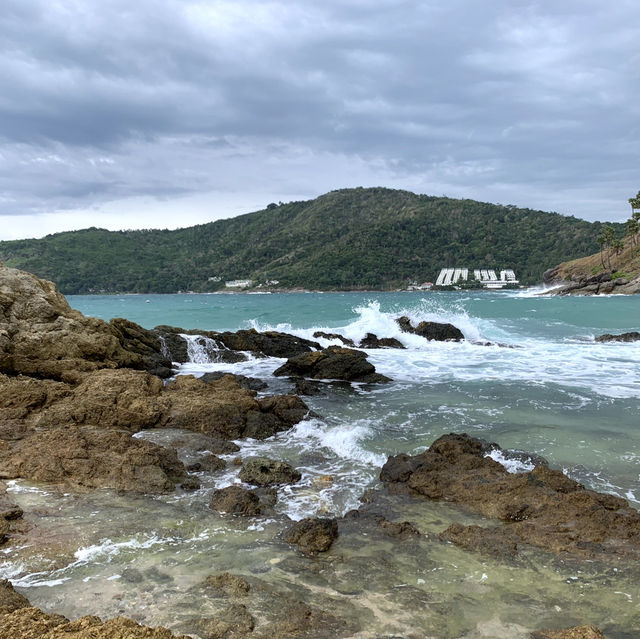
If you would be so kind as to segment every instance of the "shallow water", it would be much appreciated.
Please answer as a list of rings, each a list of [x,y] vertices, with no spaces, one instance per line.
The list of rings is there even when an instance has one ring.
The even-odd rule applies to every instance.
[[[35,604],[68,616],[125,614],[145,623],[166,625],[185,632],[193,631],[192,619],[217,613],[228,602],[208,596],[198,585],[207,575],[227,571],[248,576],[255,587],[245,604],[258,620],[257,631],[278,616],[278,601],[295,593],[295,597],[348,619],[352,636],[526,637],[530,629],[594,622],[611,638],[633,637],[640,631],[640,577],[636,566],[601,566],[594,562],[566,563],[535,551],[506,563],[463,551],[434,538],[453,521],[484,523],[454,506],[423,501],[381,498],[376,507],[392,520],[411,520],[423,534],[418,540],[394,541],[372,530],[345,523],[328,557],[310,560],[299,555],[279,538],[288,520],[313,515],[340,515],[357,506],[365,489],[378,486],[378,471],[390,453],[422,451],[444,432],[464,432],[542,456],[588,487],[626,497],[637,508],[640,503],[640,344],[597,344],[594,335],[639,329],[640,297],[546,298],[524,293],[491,293],[389,294],[209,295],[70,297],[70,304],[85,313],[102,317],[124,316],[149,327],[162,323],[201,329],[275,328],[311,338],[316,330],[338,332],[357,341],[369,332],[402,340],[407,350],[370,350],[370,361],[394,381],[387,385],[328,388],[324,396],[304,398],[323,419],[309,419],[265,442],[240,441],[241,452],[228,457],[228,469],[217,474],[199,473],[202,489],[159,497],[125,497],[102,491],[84,495],[60,494],[45,486],[16,482],[9,488],[34,526],[21,547],[0,554],[0,575],[11,578]],[[282,489],[273,515],[248,522],[218,516],[207,508],[210,491],[237,481],[233,457],[264,454],[291,462],[304,473],[300,484]],[[198,375],[209,370],[225,370],[265,378],[269,392],[290,392],[292,384],[271,374],[284,361],[269,357],[236,364],[188,363],[179,372]],[[403,313],[414,320],[450,321],[463,329],[467,342],[435,344],[400,332],[393,319]],[[198,458],[188,434],[171,431],[146,431],[139,436],[167,445],[181,439],[179,453],[186,462]]]

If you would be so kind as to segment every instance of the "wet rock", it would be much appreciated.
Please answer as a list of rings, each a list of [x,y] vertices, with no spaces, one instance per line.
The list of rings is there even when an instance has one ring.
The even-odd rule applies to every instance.
[[[445,538],[470,548],[490,544],[511,548],[523,544],[533,545],[555,553],[567,553],[583,557],[621,557],[640,558],[640,514],[621,498],[588,490],[559,471],[540,465],[525,473],[511,474],[500,464],[485,455],[487,443],[466,435],[448,434],[436,440],[426,452],[415,456],[400,455],[390,458],[381,470],[380,479],[394,486],[402,486],[412,494],[461,504],[485,516],[509,522],[508,526],[482,528],[453,526],[443,533]],[[499,547],[494,554],[500,554]]]
[[[293,600],[289,597],[278,597],[274,600],[280,609],[276,620],[265,628],[260,637],[272,639],[296,639],[300,638],[331,639],[352,635],[345,621],[324,610],[309,605],[300,601]]]
[[[29,607],[31,605],[27,598],[15,591],[10,581],[6,579],[2,579],[0,582],[0,615],[12,612],[21,608]]]
[[[165,387],[165,396],[169,398],[171,405],[166,426],[191,430],[224,439],[237,439],[243,437],[262,439],[269,437],[279,431],[286,430],[303,419],[308,414],[308,407],[298,397],[289,395],[271,396],[256,399],[254,392],[245,390],[230,376],[225,376],[216,382],[206,383],[189,375],[176,378]]]
[[[360,509],[350,511],[344,515],[344,520],[358,521],[360,524],[375,526],[378,531],[388,536],[402,541],[420,536],[420,532],[410,521],[394,522],[379,514],[366,512],[365,510]]]
[[[202,585],[209,591],[219,596],[223,596],[244,597],[250,592],[250,583],[244,578],[239,576],[235,576],[227,572],[216,575],[211,575],[206,578]]]
[[[338,537],[338,525],[336,519],[313,518],[305,518],[295,523],[285,534],[285,539],[288,543],[296,545],[307,554],[315,554],[328,551],[333,543]]]
[[[141,583],[144,579],[143,574],[138,570],[134,568],[126,568],[122,571],[121,576],[122,580],[127,583]]]
[[[464,339],[464,336],[460,329],[449,323],[425,322],[427,321],[420,322],[415,328],[407,316],[403,316],[395,319],[403,332],[419,335],[429,340],[444,341],[459,341]]]
[[[635,331],[625,333],[616,335],[610,334],[604,334],[595,338],[595,342],[631,342],[640,340],[640,332]]]
[[[144,368],[149,372],[163,379],[171,377],[174,373],[171,360],[163,353],[163,344],[157,335],[133,322],[123,318],[113,318],[109,323],[118,340],[127,351],[140,355],[144,363]]]
[[[23,512],[21,508],[11,501],[7,494],[6,489],[3,485],[0,484],[0,545],[5,542],[11,531],[12,526],[12,522],[22,518]]]
[[[259,486],[267,486],[281,484],[292,484],[298,482],[301,478],[301,473],[288,463],[271,459],[264,457],[259,457],[246,460],[239,474],[239,478],[244,482]]]
[[[236,485],[232,485],[221,489],[217,489],[213,491],[209,504],[210,508],[219,512],[239,516],[257,516],[261,514],[260,501],[259,497],[254,491],[248,490]]]
[[[367,359],[367,355],[360,351],[334,346],[322,350],[304,354],[297,357],[291,358],[273,373],[277,376],[310,377],[316,379],[337,379],[349,381],[372,383],[392,381],[387,377],[375,372],[375,368]]]
[[[185,469],[174,451],[143,440],[132,438],[130,434],[120,431],[108,431],[70,426],[38,432],[16,443],[10,450],[0,452],[0,477],[6,479],[23,478],[87,488],[108,488],[130,492],[158,493],[173,490],[176,483],[186,479]]]
[[[103,622],[98,617],[92,616],[82,617],[75,621],[70,621],[61,615],[53,614],[48,614],[35,607],[22,607],[12,612],[0,615],[0,639],[114,639],[118,638],[127,639],[189,639],[183,635],[175,635],[167,629],[162,627],[153,628],[142,626],[131,620],[120,617]]]
[[[346,346],[351,347],[355,347],[355,343],[350,339],[343,336],[339,334],[333,333],[328,333],[321,331],[317,331],[313,333],[313,338],[323,338],[329,340],[338,340],[342,342]]]
[[[326,394],[322,389],[322,384],[319,382],[312,382],[303,378],[295,378],[294,394],[298,395],[315,396],[322,396]]]
[[[209,454],[197,461],[187,466],[187,470],[190,472],[216,472],[225,468],[227,463],[222,459],[213,454]]]
[[[406,347],[400,341],[395,338],[378,338],[375,334],[367,333],[365,337],[360,341],[359,346],[361,348],[371,349],[388,348],[405,349]]]
[[[181,482],[180,487],[181,488],[188,491],[197,490],[201,487],[201,481],[196,477],[192,476],[188,476],[186,479]]]
[[[606,639],[604,634],[599,629],[592,625],[584,625],[565,629],[557,630],[544,630],[531,633],[531,639]]]
[[[214,372],[206,373],[198,378],[207,383],[216,381],[227,375],[231,375],[243,389],[254,391],[260,391],[265,389],[269,386],[265,382],[257,378],[249,377],[243,375],[226,373],[221,371]]]
[[[209,438],[205,449],[216,455],[229,455],[240,451],[240,447],[233,442],[219,438]]]
[[[219,615],[210,618],[200,619],[196,624],[195,628],[197,632],[208,639],[233,639],[239,637],[245,636],[253,631],[255,623],[253,618],[249,613],[245,606],[241,604],[232,604]]]

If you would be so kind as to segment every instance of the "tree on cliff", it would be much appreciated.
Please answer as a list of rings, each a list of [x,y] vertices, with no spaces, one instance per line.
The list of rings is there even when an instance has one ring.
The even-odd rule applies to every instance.
[[[616,239],[616,234],[614,228],[609,225],[603,225],[601,232],[597,239],[598,244],[601,246],[601,262],[604,269],[605,265],[603,255],[603,250],[606,249],[607,265],[610,270],[611,268],[611,250]]]

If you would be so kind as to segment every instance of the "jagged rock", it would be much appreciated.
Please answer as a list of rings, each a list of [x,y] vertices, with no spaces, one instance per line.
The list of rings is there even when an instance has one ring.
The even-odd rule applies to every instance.
[[[196,631],[209,639],[234,639],[238,637],[245,636],[253,631],[255,623],[253,618],[249,613],[244,605],[240,604],[232,604],[219,615],[210,618],[206,618],[198,620],[195,626]]]
[[[22,509],[10,500],[6,492],[6,487],[0,484],[0,545],[4,542],[11,529],[11,522],[21,518],[23,514]]]
[[[201,485],[200,480],[196,477],[192,476],[188,476],[187,478],[180,483],[180,488],[189,491],[196,490],[200,489]]]
[[[361,348],[373,349],[384,348],[388,348],[405,349],[406,347],[400,341],[395,338],[378,338],[375,334],[367,333],[365,337],[360,341],[359,346]]]
[[[222,596],[244,597],[250,592],[250,584],[245,578],[232,575],[227,572],[216,575],[211,575],[206,578],[202,585],[209,591],[217,595]]]
[[[191,464],[186,469],[191,472],[200,472],[204,471],[209,472],[216,472],[226,467],[226,462],[222,459],[213,454],[210,454]]]
[[[411,323],[408,317],[404,316],[395,319],[403,332],[415,334],[423,337],[429,340],[442,341],[457,341],[464,340],[464,334],[456,327],[449,323],[428,322],[422,321],[415,328]]]
[[[313,333],[313,338],[323,338],[329,340],[340,340],[346,346],[351,347],[355,347],[355,343],[350,339],[343,336],[339,334],[333,333],[328,333],[321,331],[317,331]]]
[[[640,340],[640,332],[636,331],[632,331],[616,335],[610,334],[604,334],[595,338],[595,342],[631,342]]]
[[[225,439],[236,439],[242,437],[250,437],[261,439],[271,436],[279,431],[286,430],[306,417],[309,408],[298,397],[290,395],[267,396],[256,400],[254,392],[243,389],[232,376],[225,376],[215,382],[207,383],[190,376],[180,376],[166,386],[164,392],[171,402],[167,426],[187,429]]]
[[[2,266],[0,270],[0,372],[11,374],[22,374],[46,378],[61,379],[67,371],[90,371],[102,368],[114,368],[127,367],[141,369],[145,367],[145,360],[141,355],[126,350],[109,324],[97,318],[89,318],[72,309],[53,283],[40,279],[29,273]]]
[[[606,639],[605,635],[597,628],[592,625],[584,625],[565,629],[555,630],[544,630],[531,633],[531,639]]]
[[[303,378],[296,378],[292,381],[295,381],[294,392],[296,395],[317,396],[323,396],[325,394],[321,387],[323,383],[319,382],[311,382]]]
[[[276,619],[264,629],[260,635],[260,639],[336,639],[347,636],[354,636],[354,628],[350,630],[346,621],[337,617],[326,611],[309,605],[301,601],[297,601],[293,597],[280,595],[273,597],[275,606],[277,606]]]
[[[375,513],[370,513],[365,510],[360,509],[347,512],[344,517],[343,520],[357,521],[362,524],[369,524],[375,526],[377,530],[388,536],[402,541],[408,539],[420,536],[419,530],[409,521],[397,522],[392,522],[382,515]]]
[[[267,486],[279,484],[290,484],[295,483],[301,479],[301,473],[288,463],[271,459],[264,457],[257,457],[245,461],[238,477],[244,482],[259,486]]]
[[[12,612],[21,608],[31,607],[31,605],[28,599],[15,591],[10,581],[6,579],[2,579],[0,582],[0,615]],[[0,616],[0,625],[2,622]]]
[[[98,617],[92,616],[82,617],[75,621],[70,621],[61,615],[53,614],[48,614],[36,607],[22,607],[12,612],[0,615],[0,639],[183,639],[190,639],[184,635],[175,635],[167,629],[162,627],[152,628],[140,625],[130,619],[120,617],[103,622]]]
[[[367,359],[367,355],[360,351],[334,346],[325,349],[304,354],[289,359],[285,364],[274,371],[275,376],[309,377],[317,379],[337,379],[351,381],[371,383],[392,381],[387,377],[375,372],[375,368]]]
[[[511,546],[525,544],[534,545],[554,553],[568,553],[583,557],[619,557],[640,558],[640,514],[621,498],[588,490],[562,473],[540,464],[527,473],[511,474],[500,464],[486,456],[487,443],[466,435],[448,434],[436,440],[426,452],[416,456],[398,455],[389,459],[382,469],[380,479],[398,488],[403,488],[413,494],[461,504],[485,516],[502,520],[510,525],[484,528],[453,526],[442,533],[442,538],[473,548],[486,547],[490,544]],[[494,554],[501,554],[498,548]]]
[[[221,371],[214,372],[204,373],[199,379],[207,383],[216,381],[227,375],[231,375],[243,389],[254,391],[260,391],[265,389],[269,386],[265,382],[257,378],[249,377],[243,375],[226,373]]]
[[[288,543],[297,545],[300,549],[309,554],[315,554],[328,551],[333,543],[338,537],[338,525],[336,519],[313,518],[306,518],[297,522],[286,532],[285,539]]]
[[[240,516],[257,516],[261,514],[260,501],[259,497],[254,491],[248,490],[236,485],[232,485],[221,489],[217,489],[213,491],[210,501],[210,508],[219,512]]]
[[[185,469],[174,451],[143,440],[137,439],[122,431],[88,429],[71,426],[38,432],[15,443],[10,450],[0,452],[0,478],[8,479],[23,478],[87,488],[109,488],[123,491],[157,493],[173,490],[176,483],[186,479]]]

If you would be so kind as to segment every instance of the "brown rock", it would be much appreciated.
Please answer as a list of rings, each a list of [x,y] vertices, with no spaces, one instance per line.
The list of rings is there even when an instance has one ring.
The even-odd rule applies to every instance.
[[[470,548],[483,549],[496,544],[495,554],[510,553],[514,545],[529,544],[557,553],[570,553],[581,557],[608,556],[640,558],[640,514],[623,499],[587,490],[558,471],[540,465],[528,473],[511,474],[500,464],[485,456],[486,443],[464,435],[449,434],[440,438],[424,453],[411,457],[404,454],[389,458],[381,472],[380,479],[395,486],[404,487],[413,494],[459,503],[480,514],[502,520],[510,525],[484,528],[453,526],[443,533],[443,538]]]
[[[216,472],[226,467],[226,462],[222,459],[213,454],[209,454],[202,458],[198,461],[191,464],[186,469],[191,472],[199,472],[203,471],[210,472]]]
[[[127,433],[119,431],[107,431],[71,426],[38,432],[16,443],[11,450],[0,453],[0,477],[9,479],[21,477],[37,481],[52,482],[87,488],[108,488],[125,491],[158,493],[173,490],[176,483],[186,478],[184,466],[178,459],[175,452],[152,443],[133,438]]]
[[[365,337],[359,342],[359,347],[369,349],[388,348],[405,349],[405,346],[398,340],[394,338],[378,338],[375,334],[367,333]]]
[[[232,575],[227,572],[216,575],[211,575],[206,578],[202,585],[209,591],[217,595],[224,596],[244,597],[250,592],[250,585],[248,581],[242,577]]]
[[[41,609],[33,607],[22,607],[14,611],[0,616],[0,639],[183,639],[189,639],[183,635],[175,635],[167,629],[162,627],[153,628],[142,626],[131,620],[120,617],[103,622],[96,616],[86,616],[74,621],[70,621],[61,615],[44,613]]]
[[[253,631],[255,623],[253,618],[249,613],[244,605],[240,604],[232,604],[219,615],[210,618],[200,619],[196,624],[196,631],[208,639],[233,639],[247,635]]]
[[[0,582],[0,615],[12,612],[15,610],[31,606],[31,605],[27,598],[15,591],[10,581],[3,578]],[[0,616],[0,624],[2,623]]]
[[[631,342],[640,340],[640,332],[636,331],[631,331],[633,332],[629,332],[616,335],[610,334],[604,334],[595,338],[595,342]]]
[[[606,639],[605,635],[597,628],[592,625],[585,625],[559,630],[544,630],[531,633],[531,639]]]
[[[291,484],[295,483],[301,479],[301,473],[288,463],[271,459],[264,457],[259,457],[246,460],[239,474],[239,478],[244,482],[259,486],[267,486],[279,484]]]
[[[425,322],[427,321],[420,322],[415,328],[411,323],[408,317],[402,316],[396,320],[402,331],[414,334],[419,335],[429,340],[444,341],[459,341],[464,339],[463,333],[456,327],[449,323]]]
[[[221,489],[214,490],[211,496],[210,503],[210,508],[219,512],[240,516],[257,516],[261,514],[260,501],[259,497],[255,492],[248,490],[236,485],[232,485]]]
[[[333,543],[338,537],[338,525],[336,519],[306,518],[297,522],[286,532],[285,539],[288,543],[297,545],[306,553],[311,554],[315,554],[328,551]]]
[[[386,376],[376,373],[375,368],[367,359],[367,355],[360,351],[335,346],[331,346],[326,349],[303,354],[288,360],[285,364],[274,371],[275,376],[307,377],[318,379],[336,379],[359,382],[372,383],[391,381]]]

